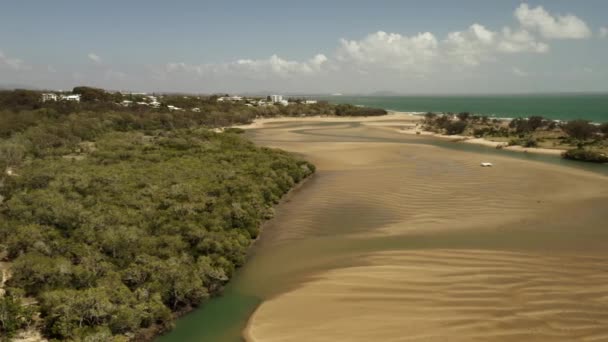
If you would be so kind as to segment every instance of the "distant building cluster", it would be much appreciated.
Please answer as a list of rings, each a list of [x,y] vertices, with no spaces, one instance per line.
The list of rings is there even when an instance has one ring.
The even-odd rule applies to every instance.
[[[234,95],[236,96],[226,96],[220,97],[216,100],[219,102],[235,102],[242,101],[243,99],[243,97],[238,96]]]
[[[217,102],[239,102],[244,101],[246,106],[254,107],[255,106],[261,107],[266,106],[271,106],[277,104],[286,106],[293,103],[310,104],[315,104],[318,102],[315,100],[300,100],[294,101],[290,100],[286,100],[283,95],[275,94],[271,94],[273,95],[268,95],[266,99],[252,98],[247,98],[235,95],[231,96],[228,95],[217,98]]]
[[[80,94],[71,94],[67,95],[63,94],[47,93],[43,93],[42,96],[42,102],[53,101],[67,101],[80,102],[81,96]]]
[[[161,104],[156,96],[148,95],[144,93],[130,93],[126,95],[134,95],[143,96],[143,101],[134,102],[139,105],[149,106],[153,108],[158,108],[162,105]],[[134,103],[133,101],[129,100],[123,100],[120,104],[123,106],[127,107],[133,105]],[[121,94],[124,95],[126,94]]]
[[[217,102],[234,103],[239,102],[249,107],[261,107],[279,105],[287,106],[291,104],[316,104],[317,100],[299,99],[285,99],[283,95],[277,94],[272,94],[265,98],[255,97],[244,97],[236,95],[228,95],[217,97]],[[163,105],[161,101],[164,95],[149,95],[146,93],[121,92],[120,95],[125,99],[115,104],[125,107],[129,107],[134,105],[147,106],[153,108],[159,108]],[[56,101],[64,101],[81,102],[81,94],[74,94],[52,93],[48,93],[43,93],[41,98],[42,102]],[[197,107],[188,109],[184,109],[173,105],[168,105],[165,107],[171,111],[179,111],[190,110],[194,112],[201,112],[201,109]],[[188,99],[188,96],[184,96],[184,99]]]

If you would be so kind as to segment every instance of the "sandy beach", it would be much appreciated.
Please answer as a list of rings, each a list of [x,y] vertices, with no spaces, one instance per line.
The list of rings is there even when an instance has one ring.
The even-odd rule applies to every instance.
[[[498,340],[503,341],[542,340],[560,341],[608,339],[608,257],[605,207],[608,203],[608,177],[582,170],[503,156],[498,150],[490,155],[447,149],[417,142],[423,138],[405,135],[398,131],[418,120],[395,114],[387,117],[343,120],[334,118],[274,119],[257,122],[251,137],[259,144],[300,153],[318,166],[317,178],[279,210],[277,217],[264,235],[259,250],[244,273],[243,291],[265,298],[249,321],[243,334],[248,341],[446,341]],[[490,158],[495,164],[494,168],[480,168],[479,162]]]

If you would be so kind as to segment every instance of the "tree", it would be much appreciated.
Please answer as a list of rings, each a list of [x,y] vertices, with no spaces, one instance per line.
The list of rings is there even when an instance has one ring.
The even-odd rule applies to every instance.
[[[606,136],[604,137],[608,137],[608,122],[606,123],[604,123],[599,126],[599,128],[600,132],[601,132]]]
[[[87,102],[106,101],[112,97],[104,90],[97,88],[82,86],[77,86],[79,87],[74,87],[72,92],[75,94],[81,94],[81,102]]]
[[[0,176],[0,180],[4,175],[5,171],[9,168],[19,165],[23,159],[25,155],[26,150],[24,146],[20,144],[15,143],[8,141],[0,141],[0,172],[4,173]]]
[[[462,121],[467,121],[471,115],[469,112],[461,112],[457,114],[458,119]]]
[[[32,321],[32,310],[24,307],[20,299],[11,295],[7,295],[0,297],[0,336],[4,336],[11,337],[19,330],[27,326]]]
[[[460,134],[466,129],[467,125],[467,123],[463,121],[458,121],[454,122],[450,122],[446,127],[446,134],[451,135]]]
[[[39,92],[29,90],[21,89],[17,89],[10,92],[4,93],[1,99],[2,100],[0,104],[4,107],[14,109],[20,110],[25,109],[33,109],[40,108],[41,100],[41,96]]]
[[[509,123],[509,127],[515,129],[516,133],[520,134],[524,134],[530,132],[532,129],[530,125],[529,121],[523,118],[518,118],[511,120]]]
[[[436,113],[428,112],[424,114],[424,119],[425,123],[430,124],[436,119],[437,115]]]
[[[545,123],[546,122],[543,116],[532,116],[528,118],[528,124],[531,131],[535,131],[538,128],[542,127]]]
[[[588,120],[575,120],[567,122],[563,127],[563,130],[570,136],[575,139],[580,140],[586,140],[593,136],[593,135],[597,130],[597,126],[592,125]]]

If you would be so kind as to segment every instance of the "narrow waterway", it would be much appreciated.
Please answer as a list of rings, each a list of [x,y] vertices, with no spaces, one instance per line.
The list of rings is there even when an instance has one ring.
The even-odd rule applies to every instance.
[[[232,280],[223,294],[178,321],[174,330],[156,340],[162,342],[185,341],[240,341],[249,322],[248,337],[257,340],[317,340],[354,339],[366,332],[389,340],[395,334],[423,336],[428,333],[450,333],[457,340],[471,340],[478,333],[494,334],[504,340],[531,337],[565,339],[608,336],[608,311],[608,248],[608,176],[608,167],[567,161],[555,157],[504,151],[473,145],[453,143],[432,138],[400,134],[393,129],[398,123],[370,125],[364,122],[274,123],[246,134],[259,145],[275,147],[299,153],[317,165],[318,173],[302,187],[292,192],[277,209],[275,218],[266,224],[262,235],[253,247],[248,261]],[[409,307],[410,321],[420,320],[416,327],[408,327],[401,322],[370,323],[369,314],[381,321],[386,311],[397,307]],[[427,317],[430,307],[446,317],[447,326]],[[510,288],[500,287],[490,275],[503,272]],[[478,167],[481,161],[492,161],[496,167],[488,169]],[[445,281],[463,284],[469,282],[467,289],[453,288]],[[584,289],[579,283],[566,281],[571,276],[586,280]],[[362,275],[377,275],[372,285],[362,280]],[[415,287],[413,278],[424,283],[424,289]],[[386,276],[391,268],[398,269],[397,276]],[[381,301],[369,293],[387,294]],[[455,316],[465,319],[470,312],[469,322],[456,321]],[[322,328],[314,319],[323,319],[327,326]],[[424,264],[426,272],[412,269]],[[512,298],[517,298],[518,307],[512,307]],[[529,319],[517,315],[529,311]],[[250,320],[257,307],[256,320]]]

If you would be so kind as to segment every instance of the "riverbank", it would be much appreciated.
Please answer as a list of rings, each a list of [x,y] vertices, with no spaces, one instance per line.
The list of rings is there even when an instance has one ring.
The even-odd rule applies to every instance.
[[[517,152],[530,153],[534,153],[550,155],[561,156],[567,149],[552,148],[554,149],[535,147],[526,147],[515,145],[509,146],[509,143],[493,141],[483,138],[477,138],[468,136],[456,135],[446,135],[424,130],[420,127],[416,126],[411,128],[400,130],[399,133],[414,135],[425,135],[447,140],[457,143],[463,143],[472,144]]]

